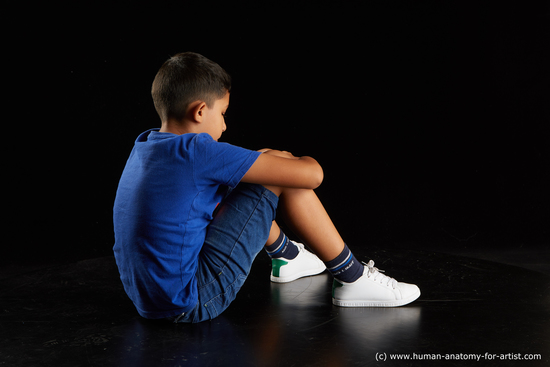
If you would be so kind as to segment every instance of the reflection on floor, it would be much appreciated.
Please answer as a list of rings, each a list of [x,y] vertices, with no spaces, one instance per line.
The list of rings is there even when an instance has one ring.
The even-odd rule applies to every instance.
[[[112,257],[97,258],[6,277],[0,280],[1,298],[1,362],[10,366],[221,366],[362,366],[375,364],[379,359],[389,366],[414,366],[427,359],[450,359],[441,365],[466,365],[476,359],[493,361],[495,365],[517,365],[519,360],[526,366],[544,366],[550,361],[550,277],[544,274],[500,263],[433,252],[411,251],[392,252],[379,250],[370,253],[377,266],[396,279],[418,284],[423,293],[418,301],[402,308],[337,308],[330,303],[332,278],[327,273],[286,284],[269,283],[269,261],[265,254],[260,254],[249,278],[234,304],[216,320],[195,325],[179,325],[141,319],[124,293]],[[362,262],[370,259],[357,248],[354,253]]]

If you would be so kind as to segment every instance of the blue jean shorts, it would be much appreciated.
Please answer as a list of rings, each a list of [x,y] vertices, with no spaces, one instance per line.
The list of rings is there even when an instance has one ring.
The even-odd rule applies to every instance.
[[[204,245],[200,253],[198,267],[196,275],[198,286],[198,302],[194,309],[172,319],[172,321],[182,323],[195,323],[213,319],[223,312],[235,298],[238,292],[249,274],[253,261],[266,244],[272,223],[276,216],[276,210],[279,199],[274,193],[260,185],[241,183],[234,189],[229,191],[224,200],[219,205],[212,221],[209,226]]]

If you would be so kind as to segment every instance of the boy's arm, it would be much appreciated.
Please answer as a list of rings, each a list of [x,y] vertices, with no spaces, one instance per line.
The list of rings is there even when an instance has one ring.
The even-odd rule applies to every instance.
[[[323,179],[323,170],[316,160],[310,157],[295,157],[291,153],[282,151],[267,149],[262,149],[262,153],[241,180],[243,182],[267,185],[298,188],[313,189],[317,188],[321,183]]]

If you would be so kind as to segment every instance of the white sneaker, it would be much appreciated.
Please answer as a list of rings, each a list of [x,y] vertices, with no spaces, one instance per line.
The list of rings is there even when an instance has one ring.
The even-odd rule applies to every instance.
[[[299,251],[298,255],[294,259],[290,260],[284,258],[272,259],[272,264],[271,281],[277,283],[284,283],[293,281],[299,278],[318,274],[324,271],[326,268],[325,264],[315,255],[307,250],[306,250],[304,244],[291,241],[298,247]]]
[[[394,279],[380,273],[380,270],[374,267],[374,261],[370,260],[368,264],[362,263],[365,265],[363,275],[356,281],[352,283],[346,283],[333,280],[332,301],[334,305],[342,307],[395,307],[404,305],[412,302],[420,296],[420,290],[416,285],[398,282]]]

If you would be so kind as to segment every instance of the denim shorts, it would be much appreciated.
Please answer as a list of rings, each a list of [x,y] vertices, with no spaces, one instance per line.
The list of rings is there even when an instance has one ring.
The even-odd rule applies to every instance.
[[[260,185],[241,183],[234,189],[230,190],[218,207],[212,221],[209,226],[204,245],[200,253],[196,276],[198,285],[198,302],[194,309],[170,320],[181,323],[195,323],[213,319],[223,312],[235,298],[238,292],[249,274],[254,259],[266,244],[272,223],[276,216],[276,210],[279,199],[274,193]]]

